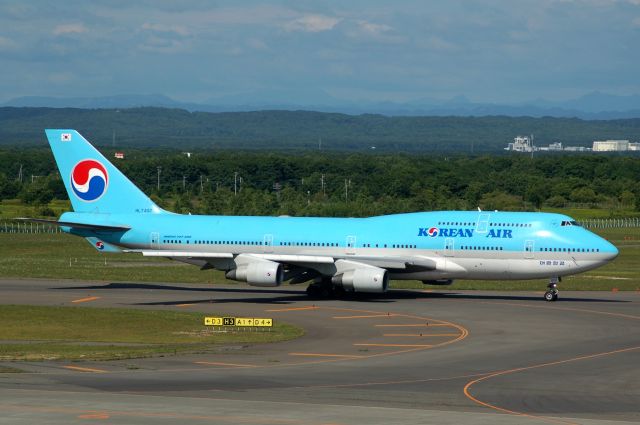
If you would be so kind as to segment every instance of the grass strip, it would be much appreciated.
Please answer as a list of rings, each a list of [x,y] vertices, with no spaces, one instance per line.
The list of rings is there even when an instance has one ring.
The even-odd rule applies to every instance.
[[[209,352],[218,350],[221,346],[275,342],[296,338],[303,334],[303,329],[282,323],[276,323],[271,331],[252,331],[212,332],[212,328],[203,326],[203,313],[104,308],[27,306],[5,305],[0,307],[0,355],[0,361],[17,360],[46,360],[67,359],[102,360],[144,357],[192,352]]]

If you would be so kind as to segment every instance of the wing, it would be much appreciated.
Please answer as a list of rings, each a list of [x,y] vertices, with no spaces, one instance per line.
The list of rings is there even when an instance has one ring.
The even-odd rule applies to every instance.
[[[282,264],[289,270],[297,269],[299,275],[301,270],[311,270],[321,274],[331,274],[336,261],[347,260],[351,263],[359,263],[364,265],[377,267],[396,272],[411,272],[435,270],[440,259],[421,256],[409,256],[405,257],[393,256],[369,256],[347,255],[329,256],[258,253],[239,254],[230,252],[216,253],[206,253],[194,251],[152,250],[129,250],[125,252],[137,252],[149,257],[163,257],[196,265],[204,269],[214,268],[221,270],[231,270],[234,266],[234,259],[241,254],[245,259],[249,257],[258,260],[268,260]]]

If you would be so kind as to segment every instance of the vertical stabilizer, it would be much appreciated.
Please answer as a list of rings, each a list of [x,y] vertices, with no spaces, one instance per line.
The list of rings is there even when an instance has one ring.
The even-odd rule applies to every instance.
[[[77,131],[69,129],[46,129],[46,134],[53,153],[62,179],[75,212],[125,214],[132,213],[155,214],[164,212],[82,136]]]

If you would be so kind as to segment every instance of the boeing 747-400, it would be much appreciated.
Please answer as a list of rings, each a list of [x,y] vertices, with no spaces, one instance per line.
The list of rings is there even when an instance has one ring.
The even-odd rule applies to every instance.
[[[615,246],[582,227],[570,217],[558,214],[530,212],[448,211],[410,213],[364,218],[340,218],[182,215],[169,212],[159,207],[75,130],[49,129],[46,134],[72,204],[73,212],[66,212],[55,223],[67,232],[85,238],[99,251],[136,253],[150,257],[163,257],[225,272],[227,278],[262,287],[277,286],[287,281],[293,284],[311,282],[307,291],[312,295],[329,294],[342,291],[381,293],[387,290],[389,280],[417,280],[433,284],[449,284],[456,279],[500,280],[549,279],[545,300],[554,301],[558,297],[557,284],[561,277],[597,268],[613,260],[619,254]]]

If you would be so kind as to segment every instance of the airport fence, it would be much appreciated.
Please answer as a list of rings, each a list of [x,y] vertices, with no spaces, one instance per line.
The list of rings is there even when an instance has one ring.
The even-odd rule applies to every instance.
[[[24,222],[13,220],[4,220],[0,222],[0,233],[21,233],[42,234],[46,234],[61,233],[60,227],[46,224],[42,223]]]
[[[620,218],[598,219],[591,219],[583,220],[579,222],[583,227],[588,228],[598,229],[609,228],[629,228],[640,227],[640,217],[633,217],[631,218]]]

